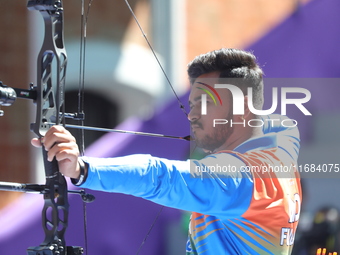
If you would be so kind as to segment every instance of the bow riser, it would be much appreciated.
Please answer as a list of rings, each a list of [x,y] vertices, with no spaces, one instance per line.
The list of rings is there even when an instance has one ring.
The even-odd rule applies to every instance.
[[[45,0],[43,5],[39,0],[34,1],[30,0],[28,3],[28,10],[39,10],[43,17],[45,25],[45,34],[42,47],[38,56],[37,75],[37,98],[36,102],[37,106],[36,122],[32,124],[31,130],[40,137],[44,136],[50,126],[45,124],[48,122],[52,122],[60,125],[63,116],[60,115],[64,101],[65,79],[66,75],[67,57],[66,51],[64,46],[63,33],[63,12],[62,3],[60,0],[48,1],[48,5]]]
[[[51,125],[45,123],[52,122],[59,124],[63,121],[63,110],[65,81],[67,57],[63,39],[63,11],[61,0],[38,1],[29,0],[27,5],[29,10],[37,10],[42,14],[45,25],[45,34],[42,47],[38,56],[37,77],[37,86],[36,84],[37,97],[35,102],[37,106],[36,122],[31,124],[31,130],[40,138],[44,136]],[[44,163],[46,180],[44,196],[44,206],[42,212],[42,223],[45,234],[45,238],[41,245],[36,247],[30,247],[27,251],[29,255],[52,255],[57,254],[64,255],[83,254],[83,249],[79,247],[66,247],[64,235],[68,225],[68,215],[69,209],[67,185],[65,178],[59,171],[58,164],[55,158],[51,163],[47,159],[47,151],[42,147]]]

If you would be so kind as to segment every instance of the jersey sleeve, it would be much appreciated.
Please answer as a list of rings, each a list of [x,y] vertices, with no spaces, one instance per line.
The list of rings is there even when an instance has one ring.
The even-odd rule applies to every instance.
[[[82,159],[89,164],[87,181],[81,187],[102,191],[123,193],[140,197],[169,207],[213,215],[221,214],[230,208],[234,208],[246,207],[251,198],[252,182],[251,177],[244,174],[239,171],[239,167],[245,165],[242,161],[232,155],[225,153],[222,153],[209,156],[201,160],[193,160],[183,161],[169,160],[148,155],[133,155],[122,157],[101,159],[97,158],[83,157]],[[217,171],[216,168],[206,168],[214,163],[211,162],[223,162],[226,167]],[[228,171],[228,166],[233,166],[232,170]],[[216,201],[221,201],[221,203],[216,203]]]

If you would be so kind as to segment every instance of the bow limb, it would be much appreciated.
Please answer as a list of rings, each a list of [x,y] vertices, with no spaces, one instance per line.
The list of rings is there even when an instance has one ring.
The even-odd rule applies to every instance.
[[[42,138],[50,127],[44,123],[51,121],[60,124],[63,120],[63,114],[59,114],[63,111],[65,78],[66,71],[67,57],[63,39],[63,9],[61,0],[48,0],[44,1],[34,0],[29,0],[27,6],[29,10],[37,10],[42,14],[45,25],[45,35],[42,47],[38,56],[37,65],[37,84],[35,88],[37,92],[36,104],[37,108],[35,123],[31,124],[31,129],[38,137]],[[65,178],[59,171],[58,162],[54,159],[51,163],[47,159],[47,151],[42,147],[46,179],[44,194],[44,206],[42,212],[42,223],[45,234],[45,238],[40,246],[27,248],[28,255],[49,254],[53,255],[56,254],[64,255],[77,254],[83,254],[82,247],[66,247],[64,235],[68,225],[68,217],[69,209],[67,185]]]

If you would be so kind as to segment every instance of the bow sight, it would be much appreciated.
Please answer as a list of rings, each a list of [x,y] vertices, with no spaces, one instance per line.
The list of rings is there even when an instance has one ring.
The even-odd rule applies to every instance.
[[[20,98],[36,100],[37,96],[37,94],[35,88],[34,89],[32,82],[30,85],[30,89],[28,90],[16,88],[12,88],[5,85],[0,80],[0,105],[3,106],[10,106],[15,102],[18,97]],[[2,110],[1,109],[0,116],[4,116],[4,111]]]

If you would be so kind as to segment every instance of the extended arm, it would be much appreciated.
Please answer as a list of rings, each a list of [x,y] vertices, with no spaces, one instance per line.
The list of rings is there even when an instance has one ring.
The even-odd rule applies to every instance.
[[[92,158],[84,157],[82,158],[88,166],[88,173],[86,181],[82,186],[88,188],[96,190],[128,194],[144,198],[163,205],[180,209],[194,211],[204,213],[216,214],[221,213],[229,208],[241,205],[250,201],[248,190],[252,188],[252,183],[249,176],[243,176],[239,173],[231,172],[227,172],[207,174],[199,174],[195,173],[196,166],[212,165],[211,160],[218,162],[223,162],[223,166],[238,166],[245,165],[240,160],[226,153],[222,153],[218,155],[219,159],[214,159],[218,156],[211,156],[199,161],[182,161],[170,160],[149,156],[151,155],[133,155],[115,158]],[[77,179],[80,174],[80,168],[78,162],[79,153],[78,148],[73,137],[67,130],[60,126],[53,126],[42,140],[48,153],[48,160],[52,160],[55,156],[59,164],[60,171],[66,176]],[[31,142],[36,146],[40,146],[40,141],[35,139]],[[212,203],[212,201],[223,201],[223,203]]]

